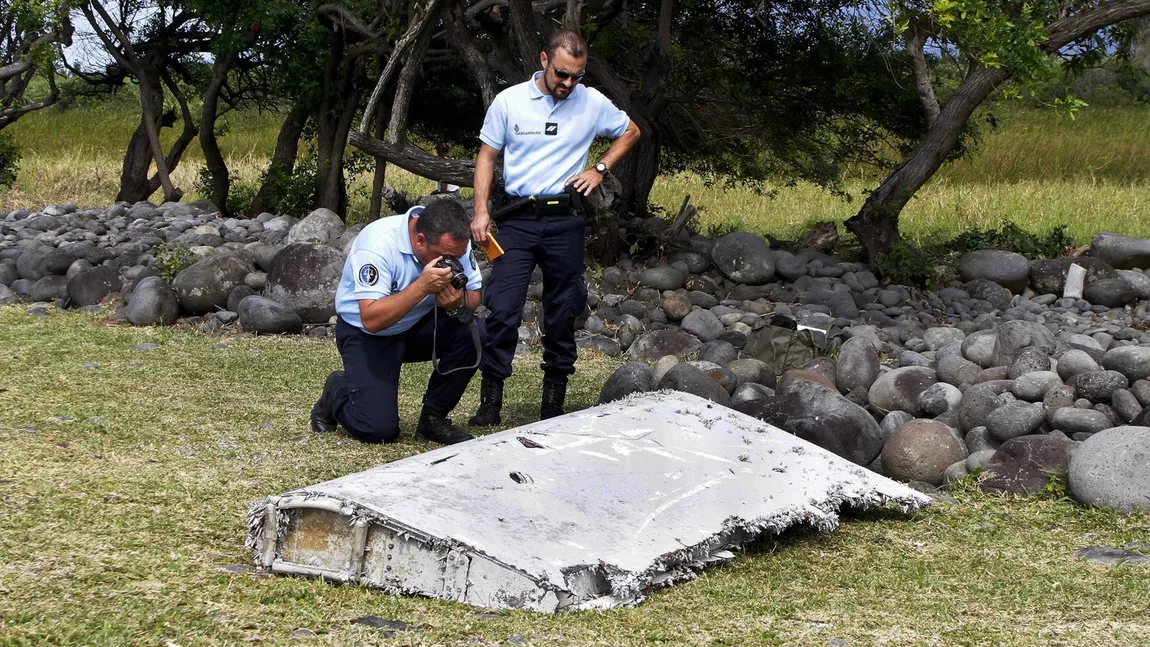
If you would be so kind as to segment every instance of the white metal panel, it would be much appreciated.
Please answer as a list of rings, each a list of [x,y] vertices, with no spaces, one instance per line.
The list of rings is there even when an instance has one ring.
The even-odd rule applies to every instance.
[[[285,500],[344,510],[374,526],[409,529],[424,540],[412,545],[438,557],[437,575],[417,568],[408,585],[378,575],[376,542],[366,550],[364,573],[348,575],[393,590],[413,592],[495,608],[586,608],[638,603],[648,588],[688,578],[705,565],[731,559],[731,551],[765,532],[778,532],[795,523],[809,523],[826,531],[836,527],[838,506],[848,503],[856,507],[895,504],[909,510],[929,505],[926,497],[761,421],[681,392],[664,392],[642,395],[446,447],[292,492]],[[309,565],[294,562],[282,550],[291,543],[291,526],[276,516],[278,541],[273,570],[299,571]],[[253,507],[250,545],[257,550],[257,563],[266,563],[267,542],[256,541],[265,531],[268,503]],[[522,581],[534,582],[539,591],[525,595]],[[479,571],[485,584],[468,595]],[[503,580],[493,574],[499,567],[509,572]],[[431,589],[438,576],[443,586],[438,593]],[[331,545],[342,552],[347,544],[336,540]]]

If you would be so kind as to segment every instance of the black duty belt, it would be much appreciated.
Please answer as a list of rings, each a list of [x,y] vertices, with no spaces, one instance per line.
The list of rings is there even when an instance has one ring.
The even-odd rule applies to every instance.
[[[523,196],[505,196],[505,201],[492,212],[492,220],[498,221],[519,213],[533,213],[539,216],[547,216],[581,214],[584,210],[583,194],[571,189],[560,193]]]

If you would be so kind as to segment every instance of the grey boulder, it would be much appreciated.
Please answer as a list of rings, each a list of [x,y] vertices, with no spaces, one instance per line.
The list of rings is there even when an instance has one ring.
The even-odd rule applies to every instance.
[[[329,246],[312,243],[295,243],[285,247],[277,254],[267,275],[265,293],[267,297],[295,311],[304,323],[326,323],[334,314],[335,294],[343,271],[344,259],[342,253]]]
[[[220,253],[203,259],[183,270],[175,277],[172,286],[179,298],[179,302],[182,308],[192,314],[203,314],[226,307],[228,296],[235,287],[243,284],[244,278],[250,270],[245,262],[232,254]]]
[[[932,420],[916,419],[904,424],[888,439],[881,452],[884,473],[891,478],[905,482],[922,481],[935,486],[942,485],[944,471],[954,463],[965,460],[968,454],[964,443],[960,441],[950,427]]]
[[[788,389],[768,398],[739,405],[739,410],[785,430],[857,464],[865,466],[872,462],[882,449],[883,441],[878,424],[865,409],[851,402],[834,390],[814,382],[803,380],[793,383]]]
[[[132,324],[137,326],[170,325],[175,322],[179,314],[179,303],[177,293],[158,276],[147,276],[139,281],[135,287],[125,309],[126,319]]]
[[[1104,368],[1122,373],[1132,383],[1136,381],[1150,377],[1150,347],[1138,346],[1123,346],[1108,350],[1104,355],[1101,363]]]
[[[67,281],[67,295],[72,305],[80,307],[97,304],[108,295],[121,290],[121,280],[119,271],[112,267],[106,266],[99,266],[78,273]]]
[[[1140,268],[1144,269],[1150,267],[1150,240],[1125,236],[1112,233],[1099,233],[1092,241],[1089,252],[1091,257],[1100,258],[1116,269],[1129,269]]]
[[[877,350],[871,340],[862,336],[849,338],[840,348],[836,369],[835,382],[841,393],[849,393],[856,390],[869,390],[878,377],[880,369],[880,362]]]
[[[1007,492],[1032,496],[1041,492],[1054,479],[1066,476],[1075,446],[1073,442],[1049,436],[1036,435],[1015,438],[1004,443],[992,457],[986,467],[986,478],[980,481],[980,486],[983,490],[993,492]]]
[[[345,229],[345,225],[338,215],[326,208],[320,208],[313,211],[307,216],[290,228],[286,240],[288,244],[307,242],[326,244],[339,239]]]
[[[665,373],[658,385],[658,389],[667,389],[681,391],[705,398],[723,406],[730,406],[730,396],[727,390],[705,372],[689,363],[678,363]]]
[[[681,359],[697,351],[702,344],[697,337],[680,330],[666,329],[645,333],[636,339],[629,348],[628,354],[636,360],[646,362],[654,362],[665,356],[674,356]]]
[[[959,261],[959,272],[963,281],[970,281],[976,279],[986,279],[1001,285],[1016,294],[1025,289],[1029,280],[1030,261],[1023,256],[1014,252],[997,250],[979,250],[964,254]]]
[[[1083,504],[1113,509],[1123,512],[1150,512],[1150,471],[1146,467],[1150,459],[1150,427],[1118,427],[1100,432],[1089,438],[1078,447],[1070,461],[1068,477],[1070,491],[1074,498]]]
[[[1024,402],[1011,402],[994,409],[988,414],[985,425],[996,440],[1003,442],[1019,437],[1036,433],[1045,420],[1045,410],[1041,404]]]
[[[726,235],[715,241],[712,250],[712,260],[723,275],[736,283],[748,285],[763,285],[771,281],[775,274],[775,265],[768,243],[760,236],[745,232],[735,232]]]
[[[239,302],[237,313],[241,327],[247,332],[269,334],[296,333],[301,332],[303,323],[299,315],[291,309],[286,307],[271,299],[256,295],[246,297]]]
[[[651,391],[653,386],[651,366],[633,362],[625,364],[614,371],[601,388],[598,398],[598,405],[621,399],[631,394]]]
[[[1111,308],[1121,308],[1138,297],[1137,293],[1130,283],[1120,278],[1112,279],[1102,279],[1085,285],[1083,296],[1091,304],[1105,306]]]
[[[883,374],[874,382],[869,391],[869,403],[881,413],[897,410],[905,411],[917,416],[920,412],[918,401],[919,395],[937,381],[935,370],[923,367],[911,366],[896,369]]]
[[[1074,382],[1077,397],[1086,399],[1094,403],[1109,403],[1114,392],[1120,389],[1125,389],[1129,384],[1128,380],[1122,373],[1110,370],[1095,372],[1079,373]]]
[[[1055,353],[1057,342],[1053,333],[1043,325],[1033,322],[1022,320],[1013,320],[1002,323],[998,329],[994,353],[994,366],[1008,366],[1015,362],[1026,348],[1036,348],[1048,355]]]
[[[682,330],[692,334],[704,342],[710,341],[719,337],[724,332],[724,327],[721,321],[712,313],[708,310],[695,310],[683,318],[680,325]]]

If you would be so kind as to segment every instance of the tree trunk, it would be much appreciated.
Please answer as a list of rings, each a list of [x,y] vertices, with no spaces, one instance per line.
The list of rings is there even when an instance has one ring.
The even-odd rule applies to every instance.
[[[163,93],[158,74],[148,72],[139,74],[139,91],[141,95],[141,121],[130,140],[123,159],[120,186],[116,199],[118,201],[137,202],[147,200],[154,191],[149,180],[149,172],[151,165],[157,158],[149,132],[153,130],[157,133],[156,139],[158,143],[158,133],[161,126],[161,110],[163,103]]]
[[[211,200],[225,217],[232,217],[228,204],[230,188],[230,174],[215,134],[215,126],[218,116],[218,108],[220,95],[226,83],[228,75],[240,51],[240,47],[233,47],[217,58],[213,67],[212,74],[204,94],[199,135],[201,147],[205,158],[205,165],[211,178]],[[255,40],[259,27],[253,27],[249,29],[243,49],[249,48]]]
[[[651,191],[658,175],[661,152],[661,136],[656,126],[640,116],[641,110],[636,110],[634,114],[629,114],[643,134],[615,172],[622,185],[622,193],[620,203],[621,211],[639,216],[649,215],[649,200]]]
[[[204,94],[199,135],[199,139],[205,160],[205,166],[210,176],[210,199],[225,217],[232,216],[227,203],[230,189],[230,173],[215,134],[215,128],[218,112],[219,97],[235,56],[235,52],[228,52],[216,60],[209,83]]]
[[[375,157],[376,166],[373,178],[371,201],[368,217],[368,223],[373,222],[381,217],[383,202],[383,193],[386,181],[387,159],[380,157]],[[386,134],[387,113],[380,113],[377,117],[376,136],[382,139]]]
[[[173,144],[165,159],[165,167],[170,174],[177,168],[187,147],[196,138],[198,131],[186,99],[176,83],[165,73],[163,77],[165,83],[180,107],[182,119],[184,125],[181,134]],[[150,195],[162,186],[162,178],[158,170],[149,180]],[[174,116],[166,113],[163,117],[163,126],[168,127],[174,126]]]
[[[142,111],[144,115],[156,115],[156,119],[146,119],[142,120],[156,167],[156,174],[164,191],[164,201],[177,202],[182,196],[182,192],[176,189],[170,178],[169,170],[160,139],[160,130],[159,117],[163,107],[163,92],[159,73],[149,62],[139,65],[137,77],[140,87]]]
[[[297,99],[280,128],[275,149],[266,172],[260,189],[253,202],[250,215],[254,217],[265,211],[268,207],[275,209],[278,205],[278,201],[282,196],[278,195],[285,181],[292,176],[298,152],[298,143],[308,119],[311,104],[303,99]]]
[[[845,226],[858,237],[869,259],[873,263],[877,255],[888,251],[899,242],[898,219],[900,212],[913,195],[933,176],[957,144],[964,126],[973,112],[990,93],[1011,75],[1006,68],[977,68],[967,78],[941,111],[938,118],[919,144],[867,199],[858,214],[846,221]]]
[[[318,148],[315,208],[328,208],[342,217],[346,216],[347,200],[343,169],[343,164],[348,132],[358,103],[359,89],[356,80],[359,67],[355,60],[346,57],[344,32],[337,24],[332,27],[332,39],[323,84],[323,92],[317,115]]]

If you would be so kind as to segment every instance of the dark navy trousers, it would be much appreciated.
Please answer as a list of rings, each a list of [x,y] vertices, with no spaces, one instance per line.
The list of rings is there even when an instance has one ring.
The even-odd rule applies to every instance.
[[[563,382],[573,373],[577,354],[575,339],[575,321],[586,305],[587,291],[584,276],[584,217],[575,214],[538,216],[532,210],[513,214],[499,222],[496,237],[505,253],[492,262],[492,272],[484,293],[483,303],[489,311],[486,320],[488,338],[483,357],[482,371],[485,376],[502,380],[510,377],[530,279],[536,265],[541,268],[543,279],[543,363],[544,381]]]
[[[336,343],[344,364],[345,380],[335,391],[333,402],[333,416],[351,435],[364,442],[394,442],[400,433],[398,403],[399,380],[402,364],[429,361],[432,356],[432,344],[436,318],[438,325],[436,355],[441,371],[476,365],[478,357],[471,326],[449,316],[440,308],[436,317],[434,309],[405,333],[389,336],[371,335],[339,318],[336,327]],[[461,369],[442,376],[433,369],[423,400],[423,412],[445,417],[455,408],[476,371],[478,367]],[[486,334],[483,321],[475,320],[479,333],[480,349],[485,342]]]

